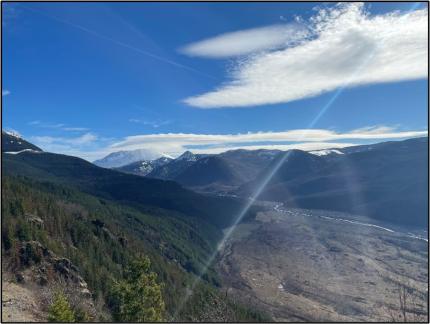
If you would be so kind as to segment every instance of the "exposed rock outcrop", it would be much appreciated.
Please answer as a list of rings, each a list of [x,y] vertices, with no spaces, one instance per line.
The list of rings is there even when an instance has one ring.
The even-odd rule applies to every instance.
[[[18,318],[14,315],[26,312],[21,308],[27,305],[34,305],[26,307],[30,309],[40,310],[33,316],[34,311],[28,313],[28,321],[32,321],[33,317],[39,321],[44,320],[49,306],[56,291],[61,290],[68,296],[71,304],[84,310],[90,318],[95,318],[96,314],[91,292],[88,288],[87,284],[80,274],[77,266],[72,263],[69,259],[58,256],[52,251],[48,249],[38,241],[27,241],[21,243],[18,249],[18,262],[7,276],[9,280],[3,280],[4,287],[8,287],[10,295],[15,296],[8,299],[2,298],[2,304],[8,306],[8,311],[6,321],[20,321],[24,319]],[[19,294],[18,291],[30,291],[24,299],[20,302],[21,297],[26,294]],[[3,298],[5,291],[3,290]]]

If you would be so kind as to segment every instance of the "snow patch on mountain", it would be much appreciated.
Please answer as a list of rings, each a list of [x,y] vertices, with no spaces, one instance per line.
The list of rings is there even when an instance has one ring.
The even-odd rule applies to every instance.
[[[101,159],[94,161],[93,163],[101,167],[110,168],[120,167],[136,162],[146,160],[154,160],[158,158],[161,154],[152,150],[144,149],[138,149],[131,151],[120,151],[111,153],[105,157]]]
[[[23,138],[18,132],[9,130],[3,130],[2,132],[6,134],[22,140]]]
[[[309,151],[309,153],[315,155],[320,156],[324,156],[332,154],[345,154],[339,150],[335,149],[325,149],[323,150]]]
[[[31,149],[26,149],[19,151],[14,151],[4,152],[2,153],[8,154],[12,154],[14,155],[19,154],[24,152],[37,153],[44,153],[41,151],[39,151]]]
[[[178,161],[184,160],[185,161],[195,161],[197,160],[197,156],[196,155],[189,151],[185,151],[184,153],[177,158],[175,159]]]
[[[140,165],[138,168],[140,174],[142,175],[146,175],[153,171],[156,168],[164,165],[168,163],[172,160],[172,158],[165,156],[162,157],[151,161],[141,161]]]
[[[40,148],[28,142],[18,133],[14,131],[2,130],[2,152],[10,154],[16,154],[27,151],[31,151],[38,152],[42,151]]]
[[[139,171],[142,175],[146,175],[150,173],[154,168],[151,162],[152,161],[142,161],[140,166],[138,168]]]

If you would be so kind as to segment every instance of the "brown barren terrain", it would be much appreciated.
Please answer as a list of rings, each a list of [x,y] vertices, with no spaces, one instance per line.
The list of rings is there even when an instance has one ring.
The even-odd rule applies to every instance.
[[[422,239],[413,238],[404,234],[383,229],[324,217],[338,217],[340,213],[335,213],[294,209],[281,210],[275,207],[272,211],[260,213],[254,222],[239,225],[232,236],[225,245],[219,266],[226,287],[226,293],[235,296],[268,312],[278,321],[403,321],[405,315],[407,321],[427,321],[428,267],[427,242]],[[399,304],[399,295],[404,293],[406,298],[403,309]]]

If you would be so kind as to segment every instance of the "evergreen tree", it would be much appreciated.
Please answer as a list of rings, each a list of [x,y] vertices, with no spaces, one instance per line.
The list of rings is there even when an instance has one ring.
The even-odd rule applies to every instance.
[[[148,322],[163,321],[163,315],[165,307],[161,292],[162,286],[156,282],[157,275],[149,270],[150,266],[150,262],[148,258],[139,258],[131,263],[125,272],[125,279],[120,282],[115,284],[113,291],[112,302],[114,319],[118,321],[129,322]]]
[[[49,309],[48,318],[49,322],[74,322],[75,320],[74,313],[70,306],[70,305],[67,299],[63,293],[57,293],[54,298],[54,302],[52,304]]]

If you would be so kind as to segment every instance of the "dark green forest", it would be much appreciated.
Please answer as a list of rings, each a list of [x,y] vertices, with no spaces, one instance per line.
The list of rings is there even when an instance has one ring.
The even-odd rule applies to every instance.
[[[208,313],[217,310],[222,315],[218,320],[258,321],[266,319],[264,315],[234,302],[223,295],[218,277],[211,266],[207,271],[202,271],[209,256],[214,250],[221,233],[219,228],[195,217],[189,216],[176,211],[140,205],[133,207],[127,204],[85,193],[74,187],[15,174],[11,176],[4,174],[2,181],[2,251],[7,260],[4,271],[13,271],[39,261],[41,257],[27,250],[26,258],[22,258],[22,248],[28,241],[37,241],[57,255],[67,258],[78,268],[80,273],[87,283],[93,299],[103,301],[99,314],[111,314],[115,307],[114,298],[116,283],[126,279],[127,267],[138,259],[144,257],[150,260],[150,271],[156,274],[156,280],[162,289],[162,297],[165,304],[165,311],[161,320],[217,320],[217,315],[213,318],[204,318]],[[186,289],[195,282],[196,278],[200,278],[187,302],[183,305],[184,296],[190,292]],[[43,221],[36,224],[30,220],[35,217]],[[130,320],[116,315],[115,320]],[[107,320],[102,317],[91,320]]]

